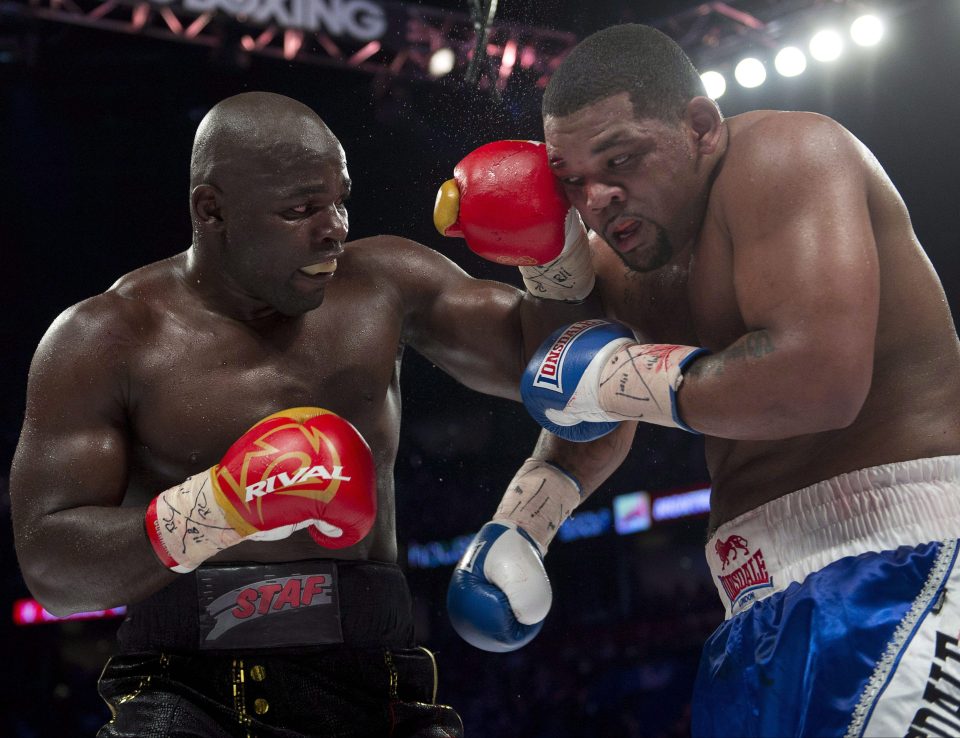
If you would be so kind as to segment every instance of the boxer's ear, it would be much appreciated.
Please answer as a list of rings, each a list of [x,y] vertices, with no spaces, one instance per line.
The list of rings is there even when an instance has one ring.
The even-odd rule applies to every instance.
[[[223,220],[221,212],[221,204],[222,193],[212,184],[199,184],[191,191],[191,210],[196,223],[214,229],[218,229],[222,226]]]
[[[703,96],[697,96],[689,101],[684,112],[684,119],[695,140],[697,153],[701,155],[709,155],[716,151],[722,139],[723,119],[717,104],[711,99]]]

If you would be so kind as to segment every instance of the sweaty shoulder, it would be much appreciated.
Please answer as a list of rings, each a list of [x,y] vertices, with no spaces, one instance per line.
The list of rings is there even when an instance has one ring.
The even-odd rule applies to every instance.
[[[714,196],[722,198],[728,195],[740,204],[747,193],[789,197],[791,189],[815,187],[826,176],[863,179],[865,175],[863,146],[851,133],[833,119],[816,113],[783,111],[754,111],[727,119],[729,143],[714,189]]]
[[[361,274],[377,282],[380,288],[393,290],[402,302],[407,311],[416,307],[419,301],[437,293],[453,280],[465,278],[465,273],[449,259],[431,248],[412,240],[394,235],[380,235],[349,242],[345,247],[344,264],[352,278]]]
[[[120,278],[106,291],[85,300],[65,310],[52,324],[40,347],[75,353],[91,352],[105,358],[117,355],[123,348],[138,344],[148,336],[164,312],[164,301],[172,298],[171,260],[165,260],[136,270]]]
[[[854,144],[855,139],[843,126],[833,119],[818,113],[795,111],[773,111],[764,110],[745,113],[726,120],[730,136],[726,162],[748,161],[761,164],[767,158],[778,154],[791,155],[820,155],[835,151],[837,147]],[[788,163],[781,159],[778,163],[782,165]]]

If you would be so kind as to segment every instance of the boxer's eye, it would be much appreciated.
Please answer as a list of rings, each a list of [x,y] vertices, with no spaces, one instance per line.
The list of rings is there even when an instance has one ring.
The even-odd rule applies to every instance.
[[[561,180],[562,184],[569,187],[580,187],[583,183],[583,177],[562,177]]]
[[[288,220],[295,220],[307,217],[313,213],[316,209],[315,207],[309,204],[302,204],[289,208],[282,213],[282,217]]]
[[[621,154],[609,160],[608,165],[612,168],[616,168],[622,166],[627,163],[633,158],[631,154]]]

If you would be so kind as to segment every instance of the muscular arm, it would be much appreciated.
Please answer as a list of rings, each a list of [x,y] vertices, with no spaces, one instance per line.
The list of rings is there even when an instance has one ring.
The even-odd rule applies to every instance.
[[[680,417],[695,429],[714,436],[742,439],[776,439],[844,426],[856,417],[870,387],[879,298],[877,256],[867,204],[864,164],[860,145],[838,125],[823,118],[791,116],[747,145],[750,150],[737,154],[724,173],[730,203],[724,209],[732,245],[737,306],[749,331],[721,351],[697,359],[687,368],[678,395]],[[581,482],[587,495],[618,466],[628,451],[632,429],[620,428],[617,435],[582,444],[565,443],[544,433],[536,456],[564,468]],[[618,417],[648,417],[649,396],[642,371],[630,374],[628,364],[611,372],[610,383],[601,390],[605,409],[614,410]],[[622,361],[635,360],[640,367],[648,357],[636,346],[622,351]],[[616,392],[621,376],[626,378],[625,391]]]
[[[622,464],[630,450],[638,424],[634,421],[623,421],[614,431],[593,441],[585,443],[577,443],[564,440],[546,431],[542,431],[531,458],[549,462],[561,468],[577,480],[581,487],[582,501],[588,497]]]
[[[717,354],[699,359],[687,371],[678,396],[681,417],[692,427],[710,436],[751,440],[778,439],[842,427],[855,420],[870,388],[879,304],[879,270],[867,201],[864,164],[860,144],[837,124],[821,117],[795,115],[771,119],[766,130],[757,132],[739,156],[729,155],[724,212],[733,249],[735,298],[749,332]]]
[[[28,385],[26,417],[11,471],[10,487],[16,550],[26,583],[39,602],[56,615],[137,602],[170,582],[176,576],[159,566],[144,532],[144,509],[120,507],[127,486],[129,434],[125,424],[125,382],[117,336],[107,326],[102,297],[72,309],[57,320],[42,341],[33,360]]]
[[[405,339],[417,350],[463,384],[479,391],[515,400],[519,400],[519,380],[527,361],[547,335],[556,328],[586,317],[597,317],[601,311],[598,299],[590,299],[579,305],[536,298],[514,287],[494,281],[473,279],[444,256],[417,244],[399,239],[408,253],[405,262],[409,270],[400,281],[410,298],[406,301],[412,306],[405,328]]]

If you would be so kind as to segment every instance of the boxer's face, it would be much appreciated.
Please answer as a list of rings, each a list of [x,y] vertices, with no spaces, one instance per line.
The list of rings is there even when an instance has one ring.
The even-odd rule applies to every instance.
[[[600,235],[630,269],[649,272],[666,264],[699,230],[700,211],[690,206],[704,187],[694,143],[685,124],[636,118],[628,94],[622,93],[598,101],[567,116],[547,116],[544,121],[548,158],[568,197],[581,214],[586,224]]]
[[[225,267],[234,281],[247,293],[285,315],[298,315],[318,307],[323,301],[325,288],[333,279],[348,231],[348,218],[345,204],[351,185],[342,148],[334,141],[326,145],[282,144],[269,147],[267,157],[257,156],[244,177],[232,187],[228,197],[224,249]]]

